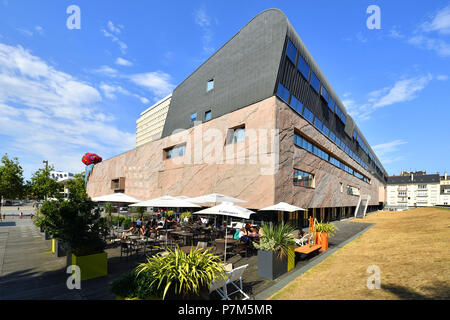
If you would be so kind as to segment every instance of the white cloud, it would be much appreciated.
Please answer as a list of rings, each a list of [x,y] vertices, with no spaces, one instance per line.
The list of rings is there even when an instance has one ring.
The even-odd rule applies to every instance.
[[[115,69],[105,65],[103,66],[102,66],[97,69],[92,70],[92,72],[97,73],[108,76],[113,77],[117,76],[118,74],[118,70]]]
[[[437,80],[442,81],[446,81],[450,78],[446,75],[438,75],[436,78]]]
[[[393,141],[376,145],[371,148],[375,151],[375,152],[383,164],[387,164],[398,161],[403,160],[403,158],[404,157],[395,155],[399,150],[399,146],[406,144],[407,144],[407,142],[402,140],[395,140]]]
[[[22,34],[28,36],[33,36],[33,32],[29,30],[21,28],[16,28],[16,30],[20,32]]]
[[[117,65],[126,66],[132,66],[133,64],[133,63],[127,60],[120,57],[118,57],[115,62]]]
[[[121,33],[121,29],[119,25],[119,27],[115,27],[113,23],[114,22],[108,21],[107,26],[110,31],[116,34],[120,34]],[[122,27],[123,29],[123,26]]]
[[[216,49],[211,45],[213,38],[213,33],[211,29],[211,17],[207,14],[205,9],[201,8],[194,11],[194,20],[197,25],[201,27],[202,33],[202,41],[203,49],[204,53],[209,54],[213,53]],[[217,19],[214,19],[217,25]]]
[[[364,121],[370,119],[371,114],[379,108],[395,104],[413,100],[417,97],[417,94],[425,88],[434,77],[430,74],[425,76],[398,80],[394,85],[375,90],[369,93],[367,102],[359,106],[353,99],[347,99],[342,102],[350,115],[356,120]]]
[[[196,11],[195,9],[194,15],[195,23],[200,26],[202,27],[206,27],[210,26],[211,22],[211,18],[207,15],[205,10],[203,9],[197,9]]]
[[[416,93],[424,89],[432,79],[431,75],[421,77],[408,79],[397,81],[387,94],[377,98],[375,98],[375,102],[373,105],[374,108],[377,108],[390,105],[397,103],[408,101],[412,100],[417,97]],[[375,93],[379,95],[379,91]]]
[[[135,135],[118,129],[110,122],[115,118],[107,113],[103,112],[99,105],[102,101],[101,94],[89,84],[81,81],[66,73],[57,70],[41,59],[19,46],[15,47],[0,43],[0,135],[7,137],[2,140],[2,149],[11,150],[27,163],[27,168],[37,169],[44,158],[55,164],[58,169],[67,170],[78,172],[82,167],[80,158],[84,152],[95,152],[105,157],[130,149],[135,145]]]
[[[436,31],[442,34],[450,34],[450,6],[447,6],[438,12],[434,18],[431,22],[426,22],[421,26],[424,31],[427,32]]]
[[[137,74],[132,75],[128,77],[132,82],[149,90],[153,94],[154,94],[157,99],[161,99],[171,93],[175,87],[171,82],[171,78],[169,74],[159,71],[155,71],[157,72],[152,72]]]
[[[121,30],[122,29],[123,29],[123,25],[121,29],[119,26],[119,28],[114,26],[114,25],[110,20],[107,25],[107,28],[112,32],[109,32],[106,30],[102,28],[101,31],[104,35],[106,37],[110,38],[113,42],[117,43],[122,53],[122,54],[126,54],[127,48],[128,48],[127,44],[120,40],[117,36],[117,34],[120,34]]]
[[[425,35],[420,35],[412,37],[407,42],[411,44],[423,49],[434,51],[439,55],[443,57],[447,57],[450,56],[450,43],[447,42],[441,39],[436,39],[424,36]]]
[[[36,26],[35,28],[36,32],[40,34],[41,36],[43,34],[44,30],[41,26]]]
[[[111,99],[116,99],[116,94],[120,94],[134,97],[138,99],[144,104],[148,104],[149,100],[146,98],[138,95],[129,91],[118,85],[110,85],[102,82],[100,86],[100,88],[103,92],[106,98]]]

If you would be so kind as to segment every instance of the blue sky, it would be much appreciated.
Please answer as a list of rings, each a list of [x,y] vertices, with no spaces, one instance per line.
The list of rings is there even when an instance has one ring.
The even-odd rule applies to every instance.
[[[140,113],[153,103],[168,94],[216,50],[257,14],[268,8],[279,8],[285,13],[380,159],[389,174],[398,174],[402,170],[426,170],[430,173],[450,170],[449,90],[450,86],[450,1],[421,2],[399,1],[269,1],[265,0],[255,1],[50,1],[0,0],[0,153],[18,157],[23,166],[26,179],[47,159],[56,169],[80,172],[84,169],[80,157],[86,152],[94,152],[106,159],[134,147],[136,121]],[[81,30],[70,30],[66,27],[67,7],[74,4],[81,8]],[[366,27],[367,7],[374,4],[381,8],[381,30],[370,30]]]

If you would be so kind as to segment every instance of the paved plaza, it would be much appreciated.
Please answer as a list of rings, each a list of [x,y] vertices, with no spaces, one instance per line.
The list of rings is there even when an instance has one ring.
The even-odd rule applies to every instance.
[[[46,299],[70,300],[75,299],[116,299],[110,291],[110,283],[126,272],[130,271],[139,263],[145,261],[145,257],[133,257],[120,259],[120,251],[119,247],[107,249],[108,257],[108,276],[82,282],[81,290],[69,290],[65,284],[69,276],[66,272],[66,257],[57,257],[51,253],[51,240],[44,240],[43,236],[33,224],[29,217],[21,219],[15,216],[7,216],[6,221],[0,222],[0,299]],[[233,263],[234,268],[248,263],[249,267],[244,274],[244,289],[252,298],[263,299],[286,284],[293,277],[297,277],[340,246],[371,226],[365,223],[355,223],[348,221],[340,221],[335,223],[339,229],[335,237],[330,239],[329,250],[308,259],[298,261],[295,268],[274,281],[260,279],[257,274],[257,255],[243,257],[236,255],[229,258],[228,262]],[[211,298],[219,298],[213,294]]]

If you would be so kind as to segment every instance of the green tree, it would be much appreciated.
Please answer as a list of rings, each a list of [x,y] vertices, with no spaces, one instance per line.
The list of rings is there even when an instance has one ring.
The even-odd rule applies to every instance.
[[[104,209],[106,214],[109,221],[111,222],[112,220],[112,214],[114,210],[114,206],[109,202],[107,202],[106,204],[105,202]]]
[[[45,168],[41,168],[33,174],[30,185],[30,189],[31,193],[35,199],[42,200],[46,199],[50,197],[55,198],[61,198],[62,185],[57,182],[57,181],[50,177],[50,173],[53,169],[53,166],[46,166]]]
[[[24,194],[24,187],[23,170],[20,165],[17,157],[10,159],[6,153],[1,159],[0,172],[0,199],[2,196],[6,199],[14,199],[21,198]]]
[[[74,174],[74,179],[68,180],[67,183],[67,188],[69,192],[68,197],[69,200],[79,200],[88,199],[90,198],[87,193],[84,181],[84,173]]]

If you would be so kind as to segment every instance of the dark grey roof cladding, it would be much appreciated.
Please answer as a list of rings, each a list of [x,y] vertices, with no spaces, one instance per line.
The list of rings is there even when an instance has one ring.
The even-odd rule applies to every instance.
[[[440,182],[440,178],[439,174],[432,174],[430,175],[424,175],[418,176],[420,175],[415,175],[413,176],[413,180],[411,180],[411,176],[392,176],[388,177],[388,180],[387,185],[408,184],[434,183],[438,183]]]

